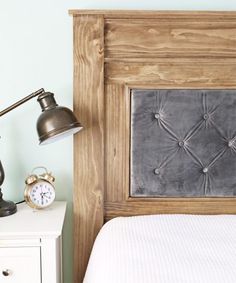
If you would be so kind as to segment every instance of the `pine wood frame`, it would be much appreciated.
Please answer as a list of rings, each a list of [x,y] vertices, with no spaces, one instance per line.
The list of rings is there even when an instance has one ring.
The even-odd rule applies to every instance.
[[[92,245],[99,230],[106,220],[119,216],[165,213],[215,214],[236,214],[236,198],[130,198],[129,193],[130,107],[130,88],[210,88],[236,88],[236,12],[173,12],[133,11],[104,11],[72,10],[74,31],[74,108],[85,128],[80,134],[76,135],[74,142],[74,248],[74,282],[81,283],[84,275]]]

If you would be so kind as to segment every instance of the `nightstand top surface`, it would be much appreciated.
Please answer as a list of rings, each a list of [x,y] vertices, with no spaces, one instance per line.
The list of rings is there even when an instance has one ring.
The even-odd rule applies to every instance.
[[[56,201],[49,207],[42,210],[36,210],[31,208],[25,203],[17,205],[17,212],[13,215],[0,218],[0,239],[5,239],[10,237],[19,236],[27,236],[31,237],[35,236],[46,237],[56,237],[61,235],[64,220],[66,209],[66,202],[62,201]]]

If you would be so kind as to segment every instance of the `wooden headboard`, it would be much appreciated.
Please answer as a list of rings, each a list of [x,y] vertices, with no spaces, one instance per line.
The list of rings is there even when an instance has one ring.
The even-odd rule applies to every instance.
[[[236,214],[236,198],[132,198],[129,193],[130,181],[130,90],[134,88],[179,89],[231,89],[236,87],[236,12],[163,12],[141,11],[102,11],[72,10],[74,31],[74,108],[85,129],[75,137],[74,144],[74,272],[75,282],[81,283],[94,240],[99,230],[106,220],[119,216],[166,213],[217,214]]]

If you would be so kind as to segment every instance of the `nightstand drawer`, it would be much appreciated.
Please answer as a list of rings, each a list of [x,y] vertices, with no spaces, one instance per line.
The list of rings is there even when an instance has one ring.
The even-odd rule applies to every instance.
[[[40,252],[40,247],[27,247],[11,248],[0,248],[0,283],[41,283],[41,275]]]

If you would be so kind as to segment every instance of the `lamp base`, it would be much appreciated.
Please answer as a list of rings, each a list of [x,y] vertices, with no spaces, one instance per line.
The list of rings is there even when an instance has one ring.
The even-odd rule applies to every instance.
[[[14,202],[10,201],[6,201],[1,198],[0,199],[0,217],[3,217],[11,215],[15,213],[16,213],[17,209],[16,204]],[[0,191],[1,193],[1,189]]]
[[[16,213],[17,209],[16,205],[15,203],[11,201],[7,201],[3,200],[2,196],[3,196],[1,189],[0,187],[0,217],[8,216],[13,214]],[[0,186],[1,186],[4,180],[4,169],[3,169],[1,161],[0,162]]]

